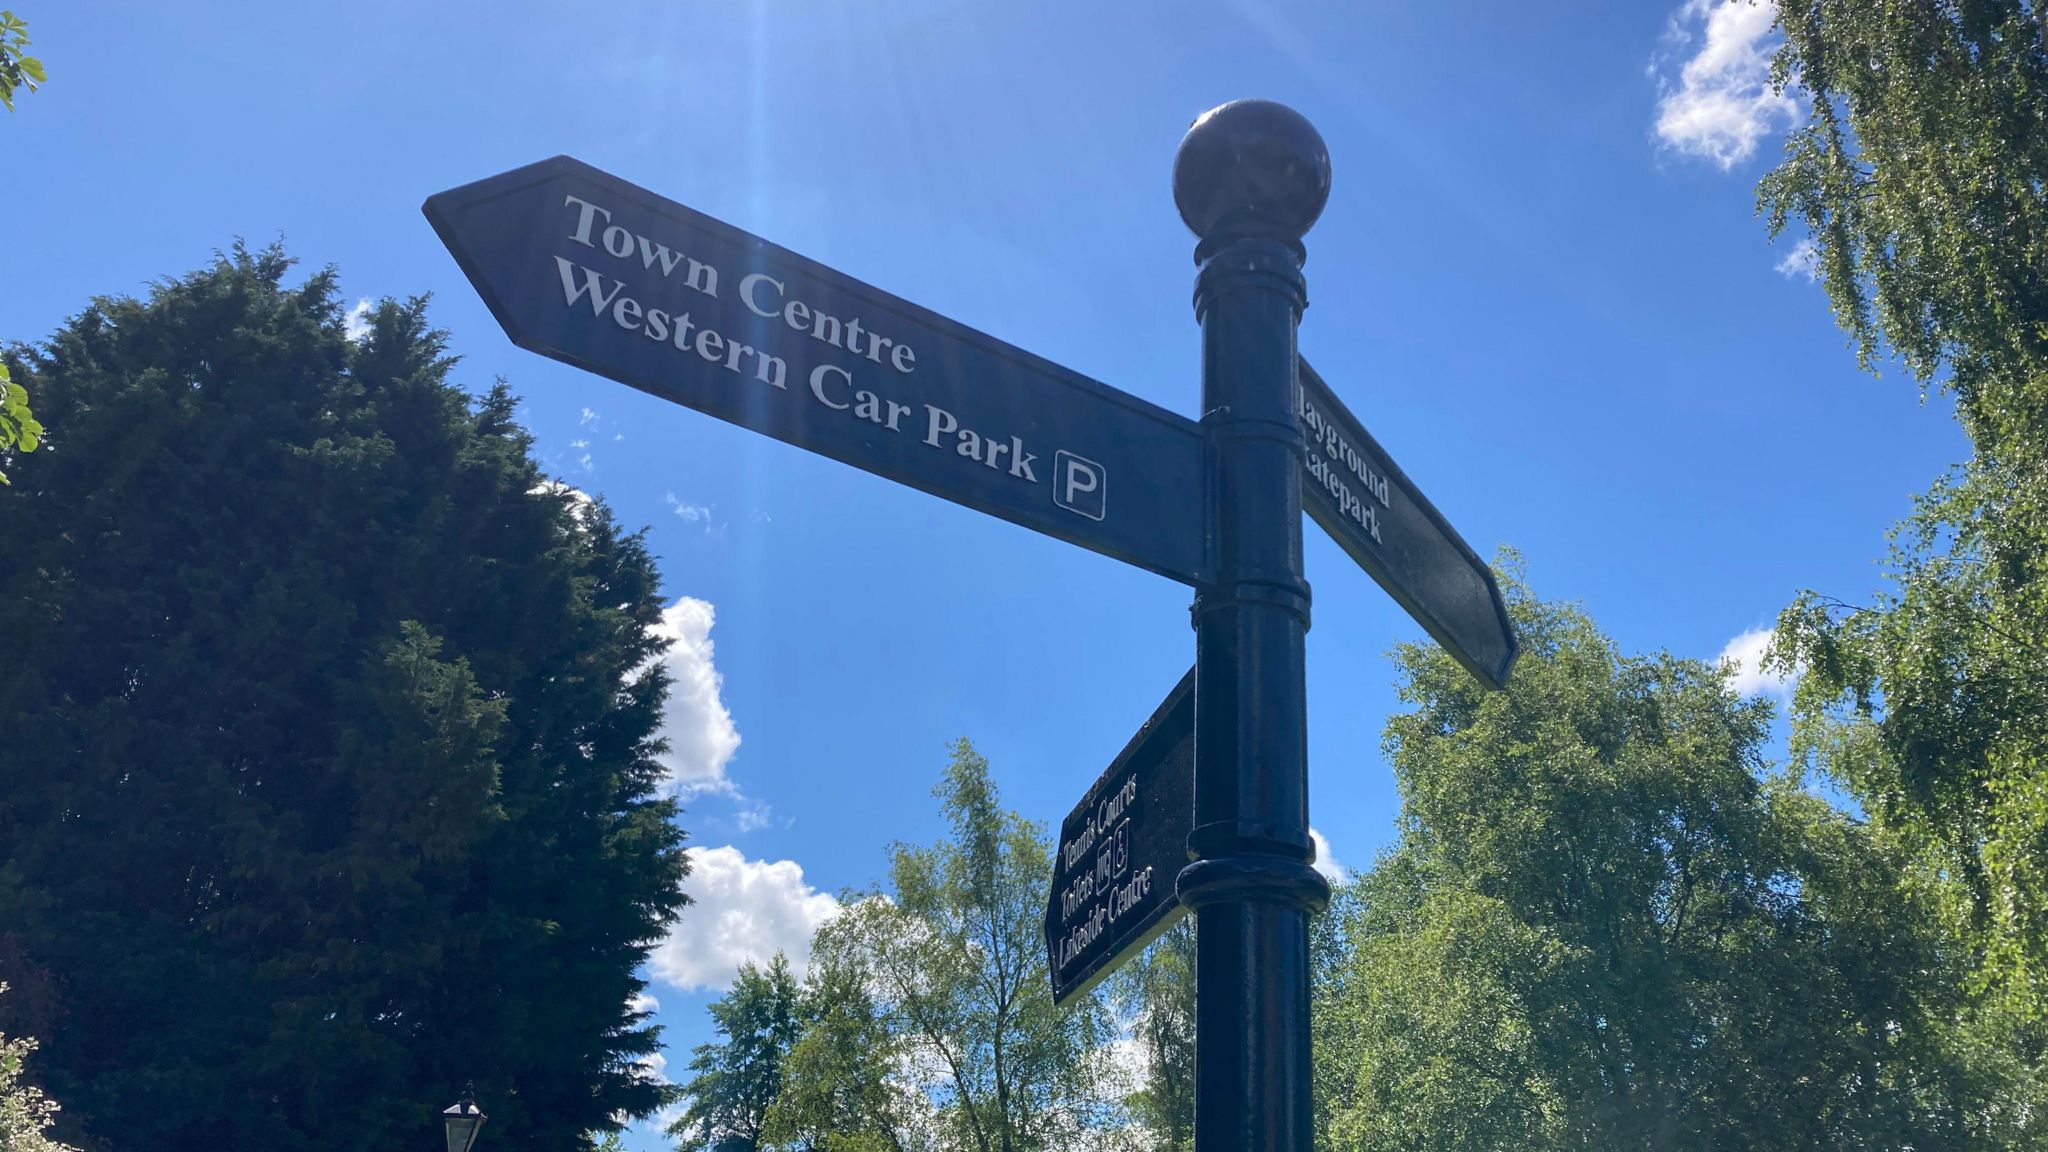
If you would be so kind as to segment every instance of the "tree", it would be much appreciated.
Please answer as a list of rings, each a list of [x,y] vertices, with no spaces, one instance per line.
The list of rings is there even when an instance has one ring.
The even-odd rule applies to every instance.
[[[1974,456],[1936,484],[1893,538],[1890,591],[1864,606],[1809,592],[1781,616],[1777,652],[1784,667],[1805,669],[1794,707],[1798,752],[1844,785],[1885,834],[1897,837],[1929,876],[1958,880],[1948,914],[1974,946],[1972,1017],[1990,1032],[1974,1043],[2013,1055],[2012,1111],[2048,1114],[2048,723],[2048,399],[2048,7],[2036,0],[1877,5],[1838,0],[1803,0],[1778,9],[1786,40],[1775,65],[1778,83],[1805,89],[1809,118],[1759,192],[1773,235],[1797,223],[1813,241],[1825,290],[1867,365],[1894,353],[1922,387],[1951,391]]]
[[[474,400],[452,385],[444,335],[427,326],[424,300],[382,302],[359,343],[346,338],[331,270],[288,286],[283,251],[236,248],[207,268],[158,286],[147,299],[98,298],[14,366],[51,417],[50,449],[22,459],[0,506],[0,632],[13,642],[0,671],[0,943],[19,984],[48,990],[41,1065],[75,1142],[135,1149],[385,1149],[415,1142],[427,1117],[473,1079],[499,1142],[574,1149],[667,1098],[639,1069],[659,1034],[628,1006],[647,948],[679,911],[684,862],[673,800],[660,798],[658,578],[641,538],[620,532],[605,507],[545,483],[502,384]]]
[[[1127,1100],[1134,1122],[1147,1133],[1156,1152],[1187,1152],[1193,1147],[1194,1119],[1195,973],[1196,967],[1195,918],[1189,914],[1110,978],[1111,995],[1142,1055],[1145,1071],[1141,1088]]]
[[[15,91],[25,89],[32,92],[47,79],[41,60],[26,54],[25,50],[30,43],[25,24],[10,10],[0,10],[0,106],[13,112]]]
[[[907,1044],[895,1033],[869,990],[869,976],[860,966],[859,952],[840,946],[865,938],[862,932],[834,931],[829,924],[819,932],[803,1000],[804,1031],[785,1059],[782,1089],[768,1113],[763,1135],[767,1146],[813,1152],[905,1152],[925,1145],[913,1088],[903,1083],[899,1071]],[[856,922],[877,909],[863,901],[844,914]]]
[[[0,464],[10,461],[14,454],[34,451],[44,430],[31,411],[26,390],[13,381],[7,365],[0,361]],[[0,485],[9,483],[5,472],[0,470]]]
[[[1981,453],[2015,464],[2048,456],[2048,451],[2048,204],[2048,10],[2026,0],[1877,6],[1850,0],[1781,0],[1777,16],[1787,39],[1774,64],[1775,81],[1805,90],[1808,122],[1787,141],[1785,160],[1760,183],[1760,205],[1775,236],[1797,219],[1815,246],[1822,283],[1867,363],[1890,349],[1924,385],[1939,381],[1955,391],[1961,417]]]
[[[60,1108],[37,1088],[22,1082],[28,1056],[36,1050],[35,1040],[26,1037],[12,1038],[0,1033],[0,1150],[7,1152],[73,1152],[77,1150],[50,1140],[46,1134]],[[0,982],[0,994],[7,992],[7,985]]]
[[[701,1148],[711,1152],[756,1152],[765,1147],[763,1133],[767,1112],[782,1090],[784,1063],[803,1030],[798,984],[790,971],[786,956],[777,952],[765,972],[750,963],[742,965],[732,988],[708,1007],[721,1041],[697,1046],[689,1069],[696,1075],[681,1089],[690,1102],[686,1111],[666,1129],[684,1148]]]
[[[32,91],[46,79],[42,61],[24,54],[29,42],[25,25],[12,11],[0,10],[0,105],[12,112],[14,91],[23,88]],[[34,451],[43,429],[31,414],[26,391],[12,380],[7,366],[0,362],[0,463],[5,463],[14,453]],[[8,483],[5,472],[0,470],[0,484]]]
[[[934,1142],[939,1148],[985,1152],[1027,1152],[1068,1147],[1110,1123],[1114,1109],[1099,1090],[1110,1026],[1100,1003],[1092,997],[1063,1011],[1054,1007],[1042,938],[1042,903],[1052,855],[1040,826],[1002,808],[986,761],[965,739],[953,745],[950,765],[935,792],[951,825],[951,837],[931,847],[894,846],[890,871],[894,896],[861,899],[821,930],[818,951],[843,972],[857,973],[902,1066],[895,1074],[915,1077],[914,1091],[934,1112]],[[786,1092],[820,1096],[820,1084],[793,1072]],[[815,1069],[832,1066],[814,1053]]]
[[[1507,689],[1489,694],[1435,647],[1399,650],[1407,711],[1390,720],[1385,741],[1403,796],[1400,842],[1346,894],[1348,955],[1338,993],[1318,996],[1332,1091],[1324,1121],[1331,1146],[1362,1149],[1968,1147],[1962,1113],[1985,1102],[1939,1055],[1957,963],[1883,841],[1763,762],[1770,707],[1734,695],[1722,670],[1667,656],[1625,657],[1576,609],[1536,601],[1514,573],[1504,583],[1524,654]]]

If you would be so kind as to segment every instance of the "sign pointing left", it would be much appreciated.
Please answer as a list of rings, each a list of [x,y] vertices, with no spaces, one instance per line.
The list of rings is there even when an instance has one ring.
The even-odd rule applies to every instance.
[[[558,157],[435,195],[423,207],[433,227],[512,341],[523,347],[887,478],[1189,584],[1209,576],[1205,440],[1194,421],[1065,369],[568,157]]]
[[[1044,923],[1044,937],[1056,1005],[1065,1005],[1094,986],[1188,913],[1175,896],[1176,877],[1189,862],[1188,838],[1194,828],[1195,672],[1191,668],[1061,824]]]

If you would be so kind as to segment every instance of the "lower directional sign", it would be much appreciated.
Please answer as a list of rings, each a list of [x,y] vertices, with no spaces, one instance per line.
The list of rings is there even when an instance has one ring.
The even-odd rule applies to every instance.
[[[1175,877],[1188,862],[1187,839],[1193,827],[1194,673],[1191,668],[1062,824],[1044,925],[1055,1002],[1062,1005],[1090,989],[1122,962],[1171,927],[1186,910],[1175,897]]]
[[[1093,381],[568,157],[558,157],[435,195],[423,206],[427,217],[509,336],[518,345],[893,480],[1184,582],[1200,583],[1209,575],[1206,442],[1194,421]]]
[[[1455,658],[1490,688],[1503,687],[1518,651],[1505,604],[1492,573],[1304,360],[1298,364],[1298,410],[1307,444],[1304,461],[1303,502],[1307,513]]]

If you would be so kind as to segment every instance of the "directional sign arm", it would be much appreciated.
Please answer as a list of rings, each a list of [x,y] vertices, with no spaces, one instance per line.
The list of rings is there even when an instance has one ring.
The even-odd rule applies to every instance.
[[[1303,505],[1313,520],[1466,669],[1492,689],[1504,686],[1518,652],[1516,637],[1494,574],[1304,359],[1298,365],[1299,413],[1308,445],[1304,460]]]
[[[568,157],[557,157],[435,195],[423,205],[427,218],[514,344],[876,474],[1181,581],[1199,585],[1209,573],[1205,440],[1195,422],[1030,354]]]
[[[1174,925],[1188,910],[1177,900],[1174,880],[1189,860],[1187,842],[1193,828],[1194,718],[1194,673],[1191,668],[1062,823],[1056,847],[1051,890],[1044,919],[1044,935],[1056,1005],[1065,1005],[1094,987],[1129,958]]]

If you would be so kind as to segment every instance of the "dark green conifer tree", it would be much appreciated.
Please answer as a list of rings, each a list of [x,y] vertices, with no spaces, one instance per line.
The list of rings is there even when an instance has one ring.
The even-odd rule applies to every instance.
[[[147,299],[97,298],[38,349],[10,355],[52,430],[43,451],[16,459],[0,512],[0,965],[38,1018],[13,1022],[43,1039],[38,1071],[65,1107],[58,1133],[91,1146],[146,1152],[428,1147],[436,1112],[473,1079],[498,1146],[570,1149],[667,1099],[636,1062],[657,1046],[657,1032],[627,1007],[646,947],[678,913],[685,864],[673,801],[659,796],[659,579],[641,538],[620,531],[606,510],[544,481],[503,385],[473,399],[451,384],[443,334],[427,326],[424,300],[382,302],[360,341],[347,339],[331,270],[289,285],[284,252],[236,248],[206,269],[159,285]]]
[[[763,1147],[767,1115],[782,1089],[783,1065],[805,1029],[801,987],[784,954],[777,952],[765,969],[743,963],[732,988],[708,1007],[720,1040],[696,1047],[689,1070],[695,1075],[681,1089],[690,1102],[683,1114],[666,1129],[682,1148],[719,1152],[759,1152]]]

